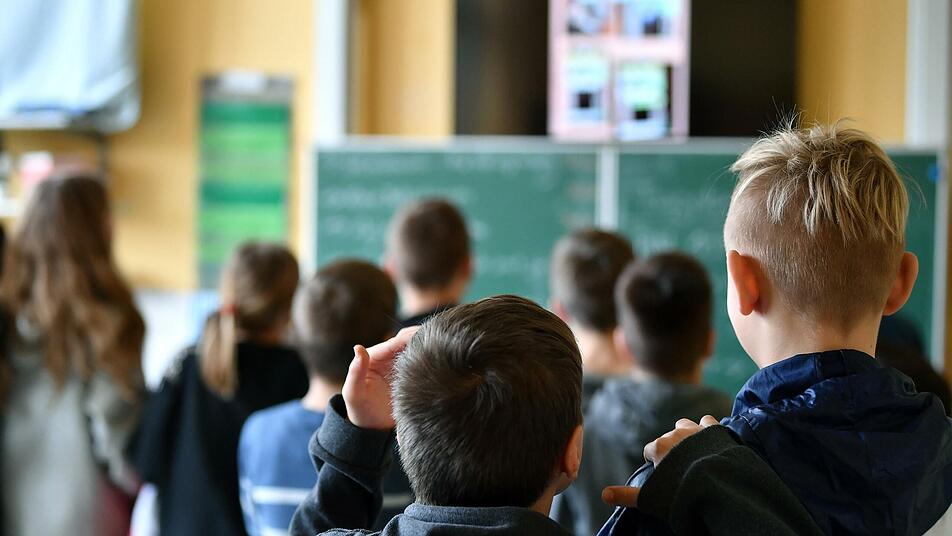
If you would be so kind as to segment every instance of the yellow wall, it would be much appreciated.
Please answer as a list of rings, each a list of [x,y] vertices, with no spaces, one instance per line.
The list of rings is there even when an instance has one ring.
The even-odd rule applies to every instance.
[[[806,119],[826,122],[847,116],[855,120],[855,126],[871,132],[883,141],[902,142],[904,133],[906,30],[906,0],[800,0],[797,78],[797,99]]]
[[[136,286],[186,290],[196,284],[197,139],[201,76],[231,69],[247,69],[291,76],[294,81],[292,174],[291,185],[291,240],[293,245],[296,225],[296,182],[302,157],[309,147],[314,55],[314,0],[281,0],[279,9],[268,0],[162,0],[140,2],[140,38],[143,105],[141,121],[130,130],[110,137],[110,188],[116,209],[117,256],[121,269]],[[89,143],[68,135],[53,133],[15,133],[8,135],[9,147],[15,152],[53,148],[57,150],[89,149]]]
[[[353,132],[361,134],[428,136],[447,136],[453,133],[454,100],[455,2],[443,0],[361,0],[354,3],[353,19],[351,81],[352,92],[351,121]]]

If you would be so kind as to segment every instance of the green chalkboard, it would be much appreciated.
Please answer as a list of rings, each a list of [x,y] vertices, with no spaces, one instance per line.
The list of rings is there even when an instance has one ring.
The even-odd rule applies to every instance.
[[[516,293],[547,304],[549,255],[556,240],[570,230],[600,221],[617,223],[617,228],[632,240],[640,256],[675,248],[697,256],[709,270],[715,287],[717,343],[715,355],[706,368],[706,382],[733,394],[756,369],[736,340],[726,312],[726,266],[721,232],[735,178],[727,169],[750,141],[694,143],[611,147],[604,153],[599,147],[515,142],[503,149],[479,143],[393,147],[349,145],[321,149],[317,158],[316,262],[320,265],[342,256],[357,256],[376,261],[382,259],[386,226],[396,209],[405,202],[424,196],[441,195],[456,201],[466,214],[474,239],[477,275],[467,298],[471,299],[499,293]],[[908,182],[911,198],[908,238],[909,249],[920,257],[920,277],[910,300],[902,313],[920,328],[926,341],[932,341],[935,289],[938,153],[897,150],[890,153]]]
[[[593,150],[545,147],[531,151],[480,147],[468,148],[432,146],[407,149],[327,148],[318,151],[316,201],[317,210],[316,259],[319,266],[335,258],[355,256],[377,261],[382,259],[386,227],[395,211],[404,203],[426,196],[442,196],[459,204],[467,219],[475,252],[475,277],[468,294],[469,299],[504,293],[517,293],[545,305],[547,298],[549,256],[556,240],[571,229],[593,225],[595,213],[596,156]]]
[[[726,312],[726,268],[722,229],[735,179],[728,168],[743,148],[728,146],[715,150],[703,145],[695,147],[688,145],[623,151],[619,154],[617,188],[619,230],[630,237],[640,256],[675,248],[697,256],[708,269],[714,286],[717,339],[715,354],[706,369],[706,382],[731,393],[736,392],[756,369],[737,341]],[[903,151],[892,153],[894,161],[907,180],[911,197],[910,215],[907,235],[909,248],[920,258],[920,276],[912,296],[902,312],[922,330],[926,341],[931,340],[933,309],[933,284],[935,252],[936,182],[938,167],[936,152],[922,153]]]

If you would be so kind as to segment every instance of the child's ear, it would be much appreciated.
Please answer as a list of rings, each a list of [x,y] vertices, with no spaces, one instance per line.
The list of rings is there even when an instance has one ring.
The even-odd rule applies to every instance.
[[[710,358],[714,353],[716,348],[717,336],[716,331],[713,326],[710,328],[709,335],[706,350],[704,356],[705,360]]]
[[[466,260],[462,268],[462,273],[464,280],[468,281],[473,278],[474,269],[474,265],[475,261],[472,255],[469,255]]]
[[[736,296],[738,311],[745,316],[750,315],[758,306],[761,299],[761,290],[757,275],[757,262],[751,257],[743,255],[735,250],[730,250],[727,255],[727,264],[729,283]]]
[[[563,458],[562,465],[563,463],[562,472],[573,482],[578,476],[579,470],[581,465],[582,457],[584,434],[583,427],[580,423],[575,429],[567,445]]]
[[[395,284],[397,281],[397,274],[396,265],[393,259],[390,255],[386,255],[383,260],[382,269],[390,278]]]
[[[632,354],[629,346],[625,337],[623,329],[619,326],[616,326],[612,332],[612,336],[615,349],[618,354],[626,357],[633,362],[634,358]]]
[[[574,430],[566,446],[558,465],[555,469],[554,480],[550,485],[554,486],[555,494],[560,493],[569,487],[577,478],[581,464],[584,435],[583,428],[580,423]]]
[[[891,288],[884,307],[883,315],[891,315],[898,311],[907,301],[911,293],[918,275],[919,265],[916,255],[910,252],[905,252],[902,257],[899,270],[895,280]]]
[[[562,302],[556,299],[550,299],[550,307],[553,313],[561,319],[561,320],[567,324],[569,324],[571,319],[569,314],[567,310],[562,303]]]

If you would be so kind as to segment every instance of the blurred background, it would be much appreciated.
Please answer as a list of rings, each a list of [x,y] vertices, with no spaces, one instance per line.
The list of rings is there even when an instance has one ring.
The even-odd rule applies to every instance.
[[[748,140],[798,112],[806,121],[848,118],[887,144],[923,193],[909,230],[927,269],[911,314],[929,339],[936,366],[952,367],[946,332],[948,204],[949,44],[950,8],[944,0],[652,0],[462,0],[164,0],[158,1],[0,0],[0,213],[8,226],[15,221],[27,189],[57,165],[83,165],[104,171],[115,208],[116,249],[121,270],[136,287],[150,326],[163,326],[162,337],[148,339],[147,372],[154,383],[162,363],[190,336],[215,302],[214,284],[220,262],[237,241],[256,236],[292,244],[308,274],[318,264],[348,253],[379,259],[382,228],[399,201],[436,192],[458,201],[472,221],[478,263],[473,295],[514,290],[545,301],[548,253],[556,237],[571,228],[594,223],[623,229],[643,252],[676,246],[721,264],[718,225],[730,180],[720,175]],[[719,383],[731,387],[750,370],[742,358],[714,371]],[[665,225],[645,223],[657,206],[676,212]],[[732,333],[720,322],[723,354],[738,351]],[[705,234],[679,228],[679,205],[694,227],[710,227]]]

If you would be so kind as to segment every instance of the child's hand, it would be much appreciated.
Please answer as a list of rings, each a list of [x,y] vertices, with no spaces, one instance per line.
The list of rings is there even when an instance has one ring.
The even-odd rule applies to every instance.
[[[675,429],[667,433],[647,445],[644,450],[645,459],[658,466],[667,455],[680,443],[687,438],[710,426],[720,424],[713,416],[707,415],[701,419],[699,424],[689,419],[681,419],[676,422]],[[632,486],[611,486],[604,489],[602,495],[603,501],[611,506],[636,507],[640,489]]]
[[[355,356],[350,366],[342,391],[350,421],[358,427],[372,429],[392,429],[395,425],[392,415],[390,381],[396,356],[402,352],[419,327],[402,329],[395,337],[367,349],[360,345],[354,347]]]

